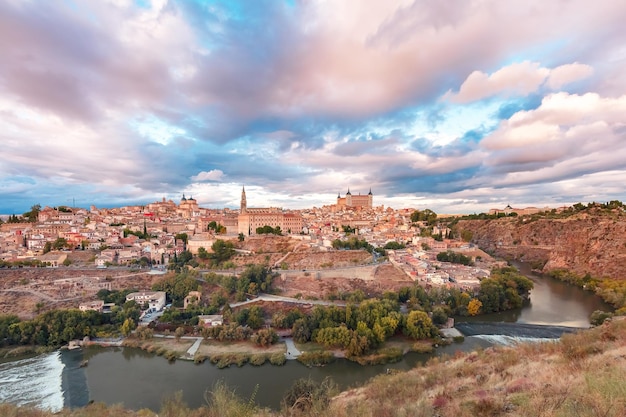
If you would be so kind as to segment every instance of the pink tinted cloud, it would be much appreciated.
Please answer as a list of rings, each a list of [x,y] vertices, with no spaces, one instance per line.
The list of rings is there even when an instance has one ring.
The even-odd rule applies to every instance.
[[[503,177],[499,176],[492,178],[500,185],[512,185],[525,182],[554,180],[559,178],[576,177],[584,173],[588,173],[622,169],[626,168],[626,125],[623,120],[623,114],[626,114],[626,95],[616,98],[602,97],[594,93],[579,95],[563,93],[557,93],[546,97],[537,109],[519,112],[506,121],[502,122],[497,130],[482,140],[480,146],[486,153],[484,166],[495,172],[508,173]]]
[[[544,84],[552,90],[558,89],[565,85],[591,76],[593,70],[591,66],[577,63],[563,65],[552,69],[541,67],[539,63],[535,62],[524,61],[506,66],[491,74],[487,74],[481,71],[473,71],[463,83],[457,93],[448,92],[445,97],[453,102],[464,103],[475,101],[497,95],[506,97],[515,96],[526,96],[539,90]]]
[[[615,13],[626,13],[626,6],[610,2],[605,9],[597,8],[590,11],[586,2],[574,1],[564,8],[555,3],[535,2],[423,2],[305,2],[299,18],[303,23],[297,34],[298,43],[280,56],[280,64],[271,73],[279,85],[269,84],[257,91],[260,95],[245,103],[274,115],[332,114],[341,117],[363,117],[389,111],[404,106],[428,102],[450,88],[450,83],[463,84],[457,101],[476,100],[502,92],[509,94],[530,94],[544,85],[554,89],[592,75],[591,66],[573,63],[550,69],[536,62],[524,62],[504,67],[490,75],[476,69],[496,67],[514,51],[523,51],[566,39],[565,47],[554,51],[553,59],[563,61],[584,60],[587,53],[591,54],[585,47],[602,34],[595,31],[595,25],[616,26]],[[624,33],[612,32],[610,45],[617,44],[619,39],[626,41]],[[581,23],[575,33],[571,29],[573,23]],[[593,54],[611,53],[595,48]],[[261,107],[257,99],[269,104]],[[535,13],[536,8],[541,8],[542,13]],[[232,103],[236,107],[244,104]]]

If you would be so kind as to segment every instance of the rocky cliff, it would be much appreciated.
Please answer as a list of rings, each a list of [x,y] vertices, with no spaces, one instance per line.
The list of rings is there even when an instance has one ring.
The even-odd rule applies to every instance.
[[[460,220],[456,226],[458,232],[469,231],[472,237],[471,241],[486,251],[499,256],[531,262],[533,266],[546,272],[556,269],[564,268],[581,275],[588,273],[595,277],[609,277],[615,279],[626,279],[626,214],[622,211],[605,211],[597,210],[580,212],[565,218],[550,218],[537,216],[529,217],[510,217],[487,220]]]

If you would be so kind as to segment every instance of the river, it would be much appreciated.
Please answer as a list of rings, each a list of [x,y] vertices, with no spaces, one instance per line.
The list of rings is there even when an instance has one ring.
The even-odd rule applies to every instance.
[[[120,404],[133,409],[147,408],[158,411],[163,399],[181,390],[185,402],[193,408],[205,404],[205,393],[218,381],[223,381],[247,401],[254,393],[254,400],[263,407],[279,408],[282,396],[298,378],[308,378],[321,381],[328,376],[342,389],[358,386],[389,369],[411,369],[433,355],[409,354],[400,363],[377,366],[362,366],[346,360],[339,360],[322,368],[309,368],[295,361],[290,361],[279,367],[267,364],[260,367],[250,365],[220,369],[210,363],[196,364],[184,361],[171,362],[138,349],[122,348],[93,348],[93,349],[59,352],[8,362],[0,363],[0,400],[35,405],[55,411],[63,406],[78,407],[87,404],[90,400],[112,404]],[[495,344],[505,344],[547,337],[534,330],[534,325],[562,326],[566,328],[589,327],[589,314],[598,309],[610,310],[609,306],[593,294],[553,279],[532,274],[526,265],[519,263],[518,268],[535,283],[529,304],[518,310],[478,317],[459,319],[459,326],[473,334],[471,330],[479,328],[478,335],[466,337],[464,342],[438,348],[434,355],[451,354],[458,350],[470,350]],[[79,365],[84,359],[88,359],[88,366],[81,369]],[[485,325],[493,330],[484,331]]]

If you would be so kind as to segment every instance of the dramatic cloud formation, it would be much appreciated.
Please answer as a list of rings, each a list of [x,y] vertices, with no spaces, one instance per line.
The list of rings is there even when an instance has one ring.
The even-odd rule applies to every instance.
[[[377,204],[433,209],[439,212],[478,212],[508,204],[544,206],[626,198],[620,179],[626,177],[626,33],[623,29],[626,4],[612,0],[555,2],[530,1],[361,1],[245,1],[87,0],[78,2],[1,2],[0,7],[0,214],[23,213],[33,205],[119,206],[192,195],[205,207],[237,207],[242,184],[247,187],[249,204],[297,208],[332,204],[338,192],[367,193],[371,187]]]

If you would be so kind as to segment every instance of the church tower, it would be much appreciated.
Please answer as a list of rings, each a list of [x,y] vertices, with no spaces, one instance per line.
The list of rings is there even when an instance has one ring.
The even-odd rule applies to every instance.
[[[242,214],[246,214],[247,212],[247,203],[245,191],[245,187],[242,187],[241,201],[240,204],[240,213]]]

